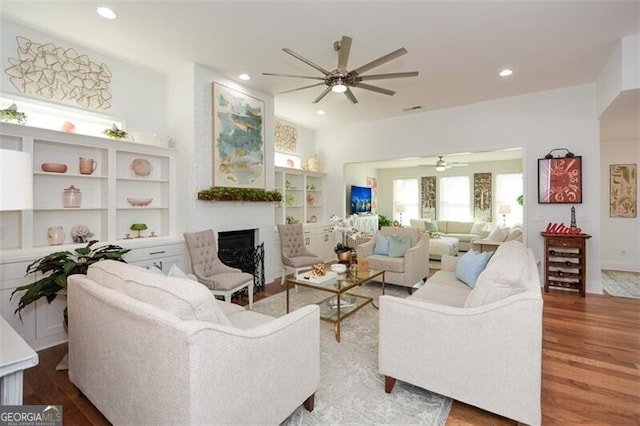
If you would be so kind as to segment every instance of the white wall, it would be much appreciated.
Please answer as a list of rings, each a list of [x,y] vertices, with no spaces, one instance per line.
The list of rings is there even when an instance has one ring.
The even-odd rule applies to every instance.
[[[139,131],[149,131],[160,134],[168,134],[166,124],[166,79],[164,75],[143,67],[119,61],[113,58],[85,48],[71,41],[63,40],[19,25],[5,19],[1,21],[0,35],[0,52],[3,70],[10,66],[9,58],[17,56],[17,47],[16,36],[21,36],[39,44],[51,43],[64,49],[73,48],[79,54],[86,54],[93,62],[106,64],[113,75],[108,89],[112,97],[110,101],[112,105],[109,109],[90,110],[91,112],[118,118],[127,123],[125,128],[128,132]],[[8,75],[3,71],[0,78],[0,91],[8,94],[17,95],[76,108],[83,110],[74,100],[61,100],[51,99],[35,94],[26,94],[18,91],[10,81]]]
[[[600,169],[599,128],[596,109],[596,84],[589,84],[574,87],[531,94],[464,106],[332,129],[317,132],[317,147],[324,156],[333,153],[336,160],[328,164],[328,186],[343,187],[344,163],[369,161],[418,156],[445,155],[449,153],[523,147],[523,170],[525,181],[525,242],[532,248],[537,259],[542,259],[543,241],[539,234],[549,222],[562,222],[568,224],[570,220],[570,205],[545,205],[537,203],[537,161],[553,148],[566,148],[583,158],[583,203],[576,206],[578,226],[593,236],[588,243],[587,292],[602,293],[600,266],[600,174],[592,172]],[[330,200],[329,210],[344,211],[344,195]]]
[[[614,164],[640,164],[640,140],[626,140],[628,141],[602,142],[600,173],[602,177],[601,182],[601,227],[604,237],[601,242],[602,252],[602,269],[609,269],[640,272],[640,216],[633,218],[609,218],[609,165]],[[636,197],[640,200],[640,184],[637,189]]]

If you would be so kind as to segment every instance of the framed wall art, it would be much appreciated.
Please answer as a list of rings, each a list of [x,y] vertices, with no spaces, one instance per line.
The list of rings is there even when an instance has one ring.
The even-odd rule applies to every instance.
[[[582,203],[582,177],[581,156],[570,156],[572,157],[550,158],[538,159],[538,203],[544,204],[549,203],[566,203],[577,204]]]
[[[474,173],[474,220],[477,221],[492,222],[492,173]]]
[[[264,129],[264,102],[260,100],[214,82],[212,88],[213,135],[212,139],[213,147],[213,186],[248,188],[265,188],[265,152]]]
[[[615,218],[637,218],[637,164],[612,164],[610,168],[610,217]]]

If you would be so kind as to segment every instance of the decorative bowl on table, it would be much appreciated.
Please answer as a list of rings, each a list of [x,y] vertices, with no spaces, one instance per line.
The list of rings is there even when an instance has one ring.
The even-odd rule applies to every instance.
[[[68,168],[67,164],[61,163],[42,163],[41,165],[41,169],[46,172],[59,173],[66,173],[66,172]]]
[[[127,198],[128,203],[132,206],[135,207],[145,207],[149,205],[153,200],[153,198]]]
[[[332,264],[330,267],[331,271],[335,272],[339,274],[345,273],[347,271],[347,267],[345,264],[341,264],[337,263],[338,264]]]

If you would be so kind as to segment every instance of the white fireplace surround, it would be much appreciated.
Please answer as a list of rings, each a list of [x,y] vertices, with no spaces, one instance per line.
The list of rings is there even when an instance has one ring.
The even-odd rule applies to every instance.
[[[275,240],[277,236],[275,230],[275,211],[274,204],[270,202],[196,201],[194,212],[194,223],[200,224],[199,229],[193,229],[196,231],[204,229],[212,229],[216,236],[216,242],[218,237],[218,232],[235,231],[249,229],[255,229],[255,246],[264,243],[265,259],[265,276],[266,282],[271,282],[279,272],[279,252],[275,254]]]

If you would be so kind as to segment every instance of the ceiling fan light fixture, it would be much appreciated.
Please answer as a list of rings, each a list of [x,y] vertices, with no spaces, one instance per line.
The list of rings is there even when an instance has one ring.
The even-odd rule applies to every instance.
[[[337,93],[343,93],[347,91],[347,86],[343,84],[343,82],[342,81],[338,81],[331,87],[332,92]]]
[[[441,172],[446,170],[447,169],[447,165],[446,161],[443,160],[442,156],[439,156],[439,158],[437,162],[436,163],[436,171]]]

